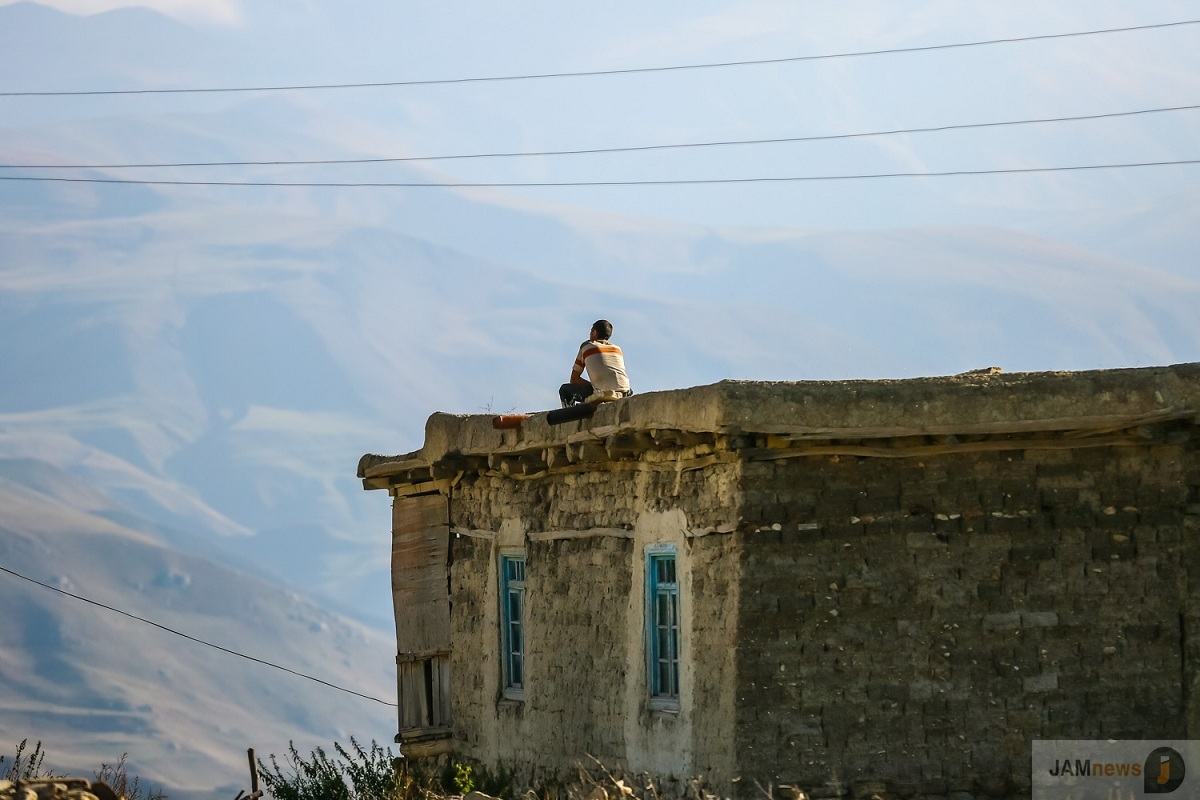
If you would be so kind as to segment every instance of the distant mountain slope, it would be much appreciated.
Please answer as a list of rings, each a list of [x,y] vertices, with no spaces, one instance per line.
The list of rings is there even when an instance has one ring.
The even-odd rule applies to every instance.
[[[387,744],[395,726],[391,709],[205,646],[0,572],[0,711],[9,747],[25,736],[41,740],[55,767],[77,773],[129,752],[131,771],[167,787],[172,797],[225,786],[231,794],[246,783],[245,748],[254,747],[261,754],[285,752],[290,739],[307,748],[354,736]],[[255,576],[165,548],[150,537],[108,520],[114,510],[95,495],[56,497],[61,488],[75,489],[74,480],[44,464],[4,462],[0,478],[0,565],[42,582],[240,652],[293,669],[389,702],[394,702],[393,645],[389,637],[322,610],[289,591]]]

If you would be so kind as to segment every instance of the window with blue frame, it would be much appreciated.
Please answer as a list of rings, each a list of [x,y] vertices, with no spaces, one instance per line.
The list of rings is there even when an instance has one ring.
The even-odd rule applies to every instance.
[[[679,701],[679,660],[680,630],[679,587],[676,568],[676,553],[674,545],[653,545],[647,549],[646,612],[648,679],[651,708],[677,710]]]
[[[501,554],[500,565],[501,578],[502,640],[505,690],[507,696],[519,696],[524,687],[524,620],[525,598],[525,554]]]

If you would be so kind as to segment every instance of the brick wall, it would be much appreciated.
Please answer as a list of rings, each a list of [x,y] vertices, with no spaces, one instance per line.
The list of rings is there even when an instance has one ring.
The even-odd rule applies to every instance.
[[[1200,608],[1192,609],[1200,574],[1199,460],[1193,439],[1179,436],[1174,443],[1129,447],[1018,450],[912,458],[802,457],[724,464],[690,472],[620,471],[557,475],[522,481],[483,477],[456,487],[452,502],[451,610],[455,726],[460,756],[511,770],[524,782],[562,779],[592,755],[611,767],[650,772],[681,793],[689,778],[701,776],[722,793],[758,794],[757,785],[800,785],[816,796],[881,790],[904,796],[964,792],[991,797],[1028,791],[1030,742],[1037,738],[1186,738],[1195,731]],[[663,540],[677,542],[686,613],[682,703],[677,715],[647,711],[642,621],[644,546]],[[526,552],[526,692],[521,701],[502,697],[497,564],[501,550],[514,546]]]
[[[695,775],[729,775],[735,769],[732,738],[738,584],[736,539],[724,534],[697,536],[680,504],[708,524],[700,532],[730,523],[737,472],[726,464],[711,472],[648,471],[556,476],[524,482],[485,478],[458,486],[450,502],[453,529],[450,603],[454,674],[454,708],[458,755],[510,771],[523,783],[568,778],[593,756],[611,768],[653,772],[680,790]],[[681,575],[689,590],[683,600],[686,704],[678,714],[651,712],[646,705],[643,548],[661,540],[677,543]],[[504,697],[501,677],[497,562],[503,548],[522,547],[526,555],[526,685],[520,701]]]
[[[1183,631],[1196,549],[1181,538],[1196,527],[1184,512],[1196,469],[1196,452],[1182,445],[1004,452],[919,459],[812,458],[746,464],[746,524],[742,533],[742,599],[738,625],[738,764],[742,770],[775,782],[815,786],[883,781],[901,794],[964,791],[991,794],[1028,790],[1030,741],[1036,738],[1186,738]]]
[[[456,488],[451,503],[453,521],[457,527],[494,531],[506,520],[518,520],[525,531],[535,532],[616,528],[633,528],[643,513],[679,510],[686,514],[690,525],[700,529],[727,524],[741,503],[737,494],[739,469],[736,464],[719,464],[706,469],[677,472],[673,469],[651,470],[600,470],[553,475],[531,480],[514,480],[486,475]]]

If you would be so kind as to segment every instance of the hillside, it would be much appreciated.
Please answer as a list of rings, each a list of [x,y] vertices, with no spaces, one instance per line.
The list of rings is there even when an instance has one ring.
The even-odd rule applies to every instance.
[[[388,744],[394,724],[390,708],[209,647],[4,573],[0,575],[0,642],[0,710],[9,749],[22,738],[40,739],[49,755],[46,767],[83,775],[128,751],[130,771],[180,797],[221,787],[232,795],[246,779],[245,748],[282,754],[293,739],[301,749],[354,737]],[[113,520],[128,514],[95,491],[48,466],[31,460],[0,463],[0,564],[29,578],[207,641],[393,703],[392,644],[386,636],[316,606],[277,584],[166,548],[154,536]]]

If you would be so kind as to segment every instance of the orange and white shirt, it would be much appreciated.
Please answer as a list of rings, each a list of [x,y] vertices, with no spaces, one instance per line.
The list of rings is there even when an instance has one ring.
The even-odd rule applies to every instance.
[[[596,392],[608,391],[629,392],[630,386],[625,369],[622,351],[618,346],[606,340],[585,341],[580,347],[572,372],[572,377],[579,376],[586,369],[589,381]]]

